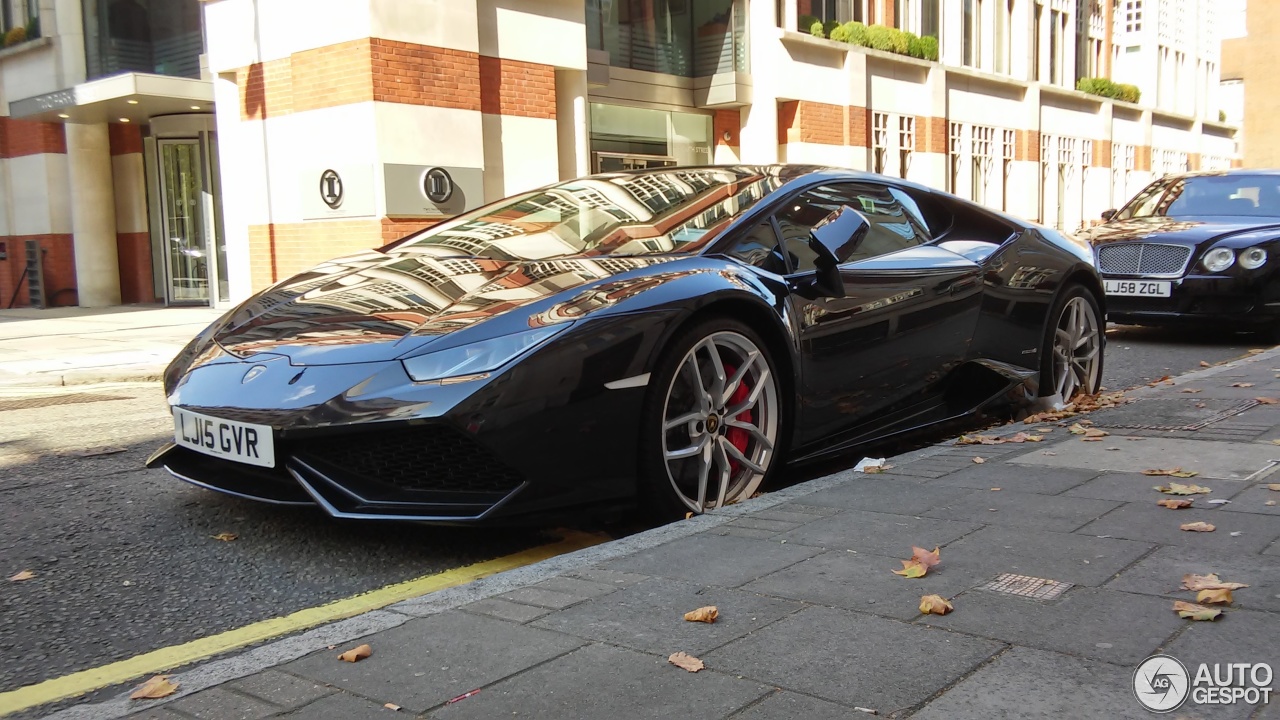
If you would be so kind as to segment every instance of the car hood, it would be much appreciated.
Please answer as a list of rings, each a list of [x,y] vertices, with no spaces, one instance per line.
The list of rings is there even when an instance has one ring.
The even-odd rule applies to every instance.
[[[612,282],[605,297],[593,299],[581,289],[672,260],[677,256],[615,257],[570,257],[538,261],[512,261],[437,255],[417,251],[367,252],[331,261],[266,289],[227,315],[213,337],[225,351],[242,358],[264,353],[288,356],[293,365],[321,365],[384,361],[401,357],[449,335],[484,324],[512,326],[492,328],[492,334],[467,333],[472,340],[576,319],[644,289],[652,278],[645,272],[623,284],[632,291],[619,293]]]
[[[1080,236],[1087,239],[1093,247],[1120,242],[1159,242],[1186,245],[1203,249],[1230,237],[1264,231],[1280,232],[1280,219],[1272,218],[1206,217],[1190,218],[1145,217],[1106,223],[1083,231]]]

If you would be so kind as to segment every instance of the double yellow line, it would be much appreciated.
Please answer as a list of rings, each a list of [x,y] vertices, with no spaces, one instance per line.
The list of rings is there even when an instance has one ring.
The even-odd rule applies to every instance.
[[[255,623],[216,635],[153,651],[121,661],[59,677],[0,694],[0,716],[125,683],[143,676],[167,671],[223,653],[270,639],[357,615],[440,590],[465,584],[494,574],[528,565],[609,540],[608,536],[572,531],[561,531],[558,541],[502,557],[387,586],[362,594]]]

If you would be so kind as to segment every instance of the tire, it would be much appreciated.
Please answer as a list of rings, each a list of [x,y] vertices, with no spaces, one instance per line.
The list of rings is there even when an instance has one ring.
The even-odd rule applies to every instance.
[[[642,505],[662,520],[680,519],[690,512],[697,514],[749,498],[782,467],[783,441],[788,423],[776,364],[765,341],[744,322],[713,316],[681,332],[665,350],[651,376],[641,422],[639,492]],[[723,380],[718,379],[712,349],[723,368]]]
[[[1070,284],[1062,293],[1052,307],[1040,351],[1041,360],[1039,395],[1043,397],[1061,395],[1062,403],[1069,403],[1077,394],[1097,394],[1101,385],[1105,339],[1105,322],[1094,294],[1087,288],[1078,284]],[[1070,345],[1076,346],[1072,351],[1071,373],[1066,373],[1067,364],[1062,351]],[[1076,331],[1083,322],[1083,330]]]

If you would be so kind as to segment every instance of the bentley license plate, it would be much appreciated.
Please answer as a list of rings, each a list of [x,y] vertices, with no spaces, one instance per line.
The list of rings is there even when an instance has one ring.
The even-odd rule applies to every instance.
[[[263,467],[275,467],[272,427],[268,426],[232,421],[203,415],[178,408],[173,408],[175,442],[184,447],[220,458]]]
[[[1104,286],[1106,295],[1123,296],[1156,297],[1171,297],[1171,282],[1138,281],[1124,280],[1104,280]]]

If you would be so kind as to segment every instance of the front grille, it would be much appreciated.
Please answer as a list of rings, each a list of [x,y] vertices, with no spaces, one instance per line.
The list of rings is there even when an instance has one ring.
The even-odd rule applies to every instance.
[[[1189,246],[1143,243],[1108,244],[1097,250],[1099,271],[1104,274],[1145,275],[1159,275],[1180,276],[1186,268],[1192,252]]]
[[[467,435],[448,427],[435,425],[312,439],[295,448],[301,458],[314,457],[357,480],[387,484],[406,491],[508,493],[523,482],[518,473],[499,461],[485,448]]]

